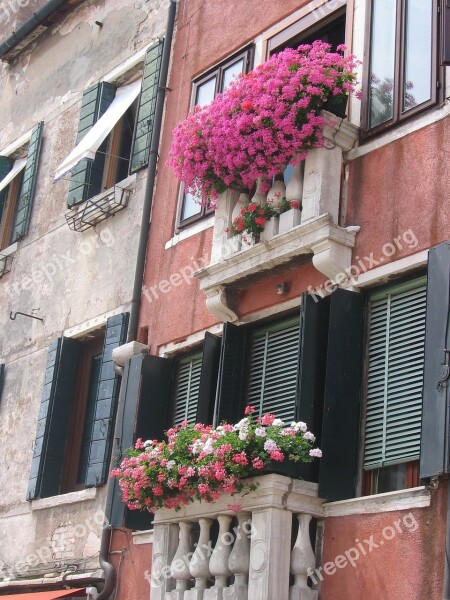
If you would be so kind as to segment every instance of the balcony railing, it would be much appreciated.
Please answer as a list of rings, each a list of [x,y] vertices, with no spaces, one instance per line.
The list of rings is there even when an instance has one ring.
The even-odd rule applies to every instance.
[[[243,496],[225,496],[210,504],[196,501],[178,511],[165,509],[158,510],[155,516],[151,584],[151,600],[316,600],[319,593],[308,586],[308,569],[315,569],[316,562],[310,536],[310,521],[323,518],[322,501],[317,496],[317,484],[272,474],[253,479],[259,484],[255,491]]]

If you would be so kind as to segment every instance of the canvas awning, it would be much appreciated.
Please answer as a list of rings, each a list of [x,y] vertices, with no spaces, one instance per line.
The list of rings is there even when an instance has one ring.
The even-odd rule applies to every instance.
[[[77,588],[75,589],[67,589],[47,591],[37,592],[22,593],[10,595],[0,596],[1,600],[50,600],[67,597],[85,595],[86,593],[86,588]]]
[[[26,163],[26,159],[20,159],[15,161],[11,170],[7,174],[0,182],[0,192],[4,190],[13,180],[25,167]]]
[[[69,173],[77,166],[80,161],[84,159],[93,161],[96,153],[101,144],[107,137],[113,128],[138,96],[141,88],[141,81],[139,80],[125,86],[118,88],[115,98],[107,110],[93,126],[85,136],[55,171],[54,183]]]

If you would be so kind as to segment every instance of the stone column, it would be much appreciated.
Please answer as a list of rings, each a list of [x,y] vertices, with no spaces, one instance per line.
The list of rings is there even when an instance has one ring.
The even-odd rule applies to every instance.
[[[179,536],[179,528],[177,523],[173,524],[154,524],[153,542],[152,563],[150,584],[152,600],[165,600],[166,593],[174,589],[175,583],[171,576],[170,567],[177,548]]]

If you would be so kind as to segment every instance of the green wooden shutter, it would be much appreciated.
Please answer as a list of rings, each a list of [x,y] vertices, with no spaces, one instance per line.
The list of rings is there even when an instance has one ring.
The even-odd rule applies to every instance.
[[[14,242],[25,236],[28,230],[36,184],[36,179],[42,138],[43,122],[39,122],[34,128],[31,136],[26,163],[24,170],[22,183],[17,205],[11,241]]]
[[[425,279],[421,278],[371,295],[369,299],[368,366],[364,466],[367,469],[418,459],[420,454],[420,445],[426,305],[426,290]]]
[[[424,379],[421,440],[420,477],[427,478],[450,472],[448,441],[450,433],[450,416],[449,412],[450,400],[449,364],[450,334],[450,242],[447,241],[430,249],[428,259],[427,304],[425,346]]]
[[[10,171],[13,165],[13,161],[10,157],[4,156],[0,156],[0,182],[5,178]],[[4,204],[8,194],[8,187],[0,192],[0,224],[2,217]]]
[[[203,344],[202,361],[197,410],[195,418],[196,422],[207,424],[212,424],[214,415],[214,409],[217,387],[221,345],[221,338],[206,331]]]
[[[152,137],[161,63],[164,41],[160,40],[149,48],[146,53],[141,95],[140,95],[131,154],[130,169],[130,175],[148,164]]]
[[[217,404],[215,412],[218,417],[214,419],[218,424],[225,420],[229,423],[234,423],[242,418],[245,406],[244,404],[245,400],[244,395],[246,379],[248,329],[244,327],[240,327],[227,322],[224,325],[221,350],[216,404]]]
[[[81,343],[74,339],[68,338],[58,338],[49,347],[44,381],[44,385],[39,414],[27,495],[27,501],[39,497],[46,497],[59,494],[64,464],[65,448],[68,434],[73,402],[79,355]]]
[[[175,362],[170,359],[147,355],[135,355],[126,364],[122,380],[120,396],[120,406],[117,419],[116,436],[119,442],[115,454],[115,459],[119,463],[123,451],[133,445],[137,438],[162,440],[165,432],[169,427],[169,416],[173,393]],[[126,526],[131,529],[149,529],[154,515],[138,511],[129,511],[122,502],[121,493],[116,479],[112,479],[112,489],[111,526],[118,527]]]
[[[174,401],[173,425],[179,425],[183,421],[187,420],[191,423],[195,422],[196,415],[197,411],[202,362],[202,352],[184,357],[177,361],[177,367],[175,388]]]
[[[267,413],[273,413],[287,423],[291,423],[296,416],[296,399],[298,372],[299,340],[299,317],[254,330],[250,336],[249,349],[250,353],[249,362],[249,376],[246,396],[248,405],[254,406],[259,417]]]
[[[102,358],[102,363],[95,411],[95,415],[90,445],[89,458],[85,482],[87,486],[97,486],[104,485],[107,480],[114,427],[114,423],[119,387],[119,378],[115,373],[113,367],[112,350],[126,342],[129,313],[124,313],[111,317],[107,320]]]
[[[107,140],[105,140],[100,147],[96,154],[94,161],[90,161],[82,160],[72,172],[67,203],[69,208],[84,201],[85,200],[96,195],[101,192],[101,187],[105,162],[105,156],[107,144]],[[83,94],[76,144],[80,142],[92,127],[106,111],[114,99],[116,91],[115,86],[106,82],[102,82],[94,85],[86,90]]]
[[[340,289],[331,294],[328,337],[321,448],[323,455],[319,462],[319,497],[334,501],[353,497],[356,493],[357,461],[359,445],[359,425],[364,323],[364,303],[361,294]]]

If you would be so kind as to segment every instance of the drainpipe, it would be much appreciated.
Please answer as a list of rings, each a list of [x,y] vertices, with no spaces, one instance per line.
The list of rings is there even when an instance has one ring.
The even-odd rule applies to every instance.
[[[31,18],[21,25],[17,30],[12,32],[10,36],[0,45],[0,60],[2,60],[8,53],[11,50],[26,38],[32,31],[45,22],[47,18],[61,6],[67,2],[67,0],[49,0],[46,5],[36,11]]]
[[[171,0],[168,12],[164,46],[162,56],[159,85],[157,94],[155,114],[144,198],[133,291],[130,313],[127,342],[136,340],[141,298],[142,286],[150,228],[150,218],[158,158],[158,152],[167,85],[167,81],[171,51],[177,4],[177,0]],[[107,499],[105,509],[105,525],[102,532],[99,561],[105,576],[105,585],[97,600],[108,600],[112,595],[116,585],[116,574],[114,566],[109,562],[109,552],[112,530],[111,523],[114,489],[113,483],[109,480]],[[121,390],[117,414],[121,413],[120,405],[125,401],[122,388]]]
[[[150,230],[150,219],[156,174],[161,127],[167,87],[167,80],[170,58],[177,3],[176,0],[171,0],[168,15],[165,41],[163,50],[160,74],[160,81],[157,94],[154,124],[150,152],[146,185],[145,191],[136,265],[133,292],[131,303],[128,333],[127,342],[135,341],[137,336],[139,314],[141,305],[142,287],[145,267],[147,248]]]
[[[444,600],[450,600],[450,477],[447,483],[447,495],[448,493],[447,502],[447,518],[446,529],[445,550],[445,554],[444,559],[445,563],[444,576]]]

